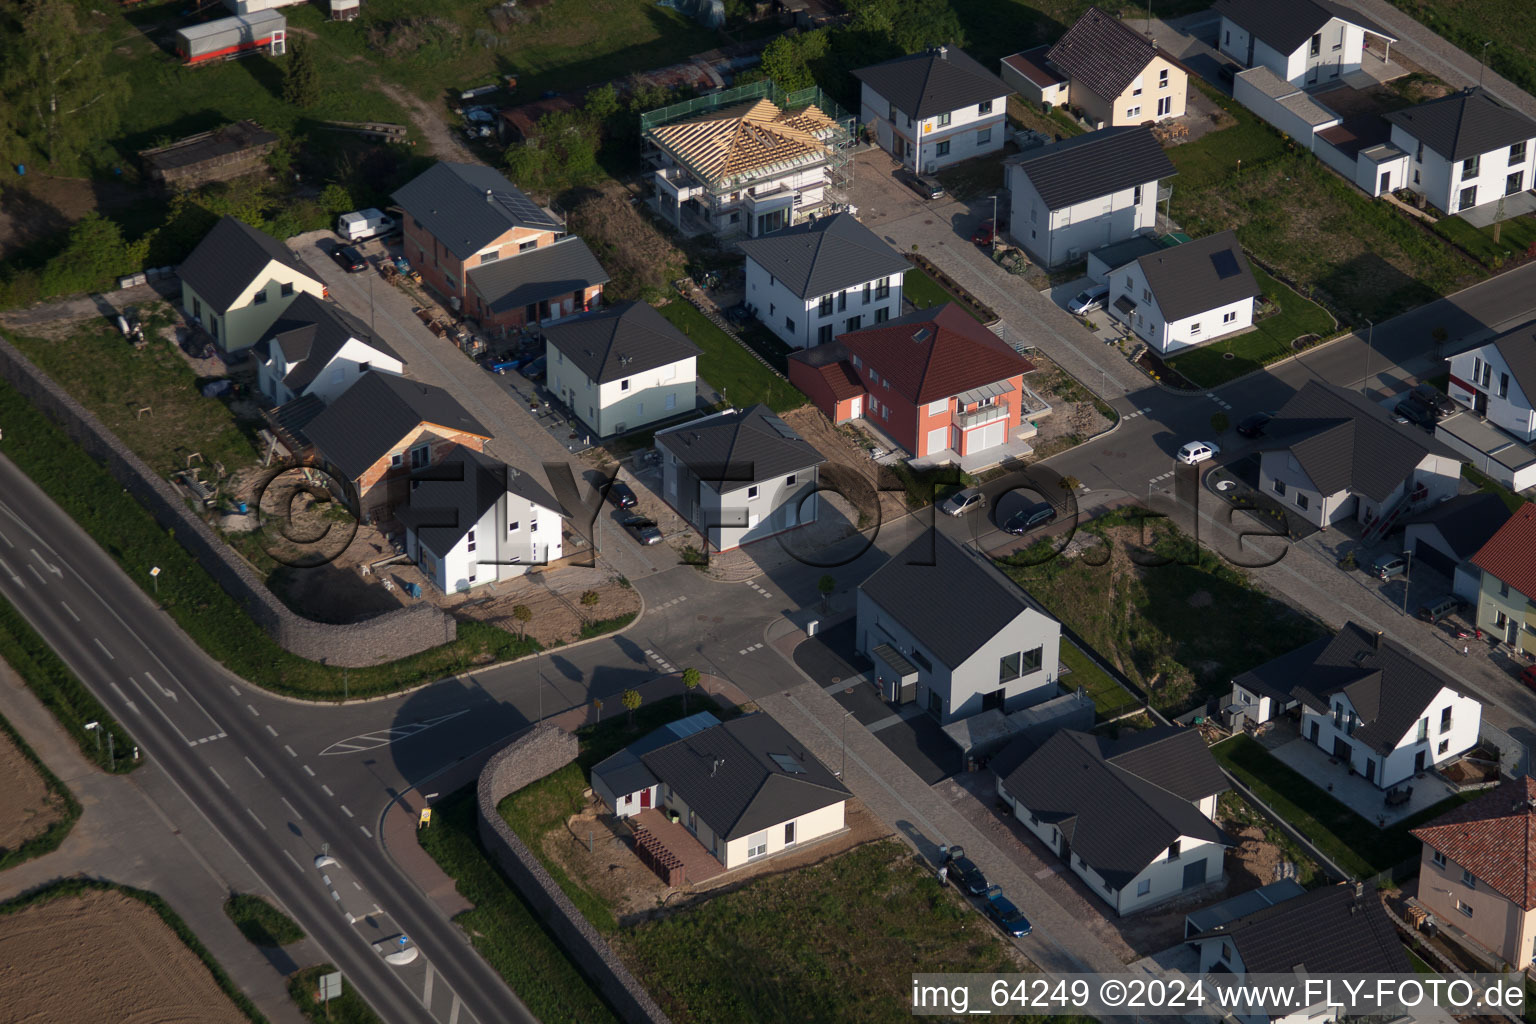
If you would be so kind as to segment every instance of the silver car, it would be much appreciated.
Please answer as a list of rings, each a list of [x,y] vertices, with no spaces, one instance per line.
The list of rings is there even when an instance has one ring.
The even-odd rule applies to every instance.
[[[1076,295],[1068,304],[1068,310],[1073,314],[1079,316],[1102,309],[1109,292],[1108,286],[1102,284],[1088,287]]]
[[[960,516],[981,508],[986,504],[985,496],[979,488],[966,488],[944,500],[939,506],[941,511],[948,515],[955,516]]]

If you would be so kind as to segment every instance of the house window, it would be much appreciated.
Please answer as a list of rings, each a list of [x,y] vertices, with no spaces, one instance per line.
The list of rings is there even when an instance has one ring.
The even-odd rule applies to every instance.
[[[1234,311],[1229,311],[1223,314],[1223,324],[1229,324],[1234,322],[1237,318],[1237,313]]]
[[[1195,322],[1190,325],[1189,332],[1191,336],[1199,335],[1201,332],[1201,325],[1199,322]]]
[[[1223,940],[1220,950],[1220,959],[1224,962],[1230,962],[1231,956],[1231,948],[1229,943]]]
[[[1169,87],[1169,69],[1162,69],[1159,73],[1159,89],[1165,89]]]
[[[787,317],[785,319],[785,324],[786,328],[789,332],[794,333],[796,329],[794,319]]]
[[[281,284],[280,285],[280,297],[288,297],[294,295],[294,284],[286,282]]]
[[[1309,498],[1305,493],[1297,492],[1295,495],[1295,502],[1298,508],[1304,510],[1308,509],[1310,503]]]
[[[390,464],[391,468],[398,468],[402,466],[403,462],[403,457],[402,453],[397,452],[390,455]]]
[[[1446,865],[1446,855],[1442,852],[1437,850],[1432,853],[1432,863],[1437,867],[1444,868]]]
[[[877,324],[885,322],[889,319],[889,310],[885,307],[880,307],[875,310],[874,320]]]
[[[1498,394],[1500,398],[1508,398],[1510,377],[1508,373],[1501,373]]]
[[[865,282],[862,288],[862,303],[867,305],[871,301],[872,289],[872,282]]]
[[[1015,652],[999,658],[999,682],[1004,683],[1020,678],[1021,653]]]
[[[1139,897],[1145,896],[1150,893],[1151,883],[1149,879],[1143,879],[1138,882],[1136,894]]]
[[[756,499],[759,495],[759,486],[755,485],[747,487],[747,499],[750,500]]]
[[[888,119],[895,123],[897,112],[893,104],[888,104]]]
[[[1139,117],[1141,113],[1141,109],[1140,105],[1127,108],[1126,116],[1129,118]]]
[[[857,368],[862,367],[862,360],[860,356],[856,354],[854,354],[851,359],[853,365]]]
[[[429,464],[431,451],[430,447],[425,445],[411,450],[410,454],[411,462],[411,467],[413,470],[423,468]]]
[[[1181,855],[1181,841],[1175,841],[1169,846],[1167,860],[1172,861],[1179,859]]]
[[[1132,92],[1132,96],[1141,96],[1143,89],[1142,91],[1142,86],[1138,85],[1133,88]]]
[[[1231,35],[1230,30],[1225,31],[1224,45],[1229,45],[1231,41]]]
[[[253,294],[252,305],[261,305],[266,303],[268,298],[265,286]]]
[[[1437,751],[1437,755],[1444,755],[1448,753],[1449,747],[1449,740],[1443,740],[1438,744]]]
[[[818,311],[821,316],[830,315],[833,311],[833,297],[829,294],[820,298]]]
[[[501,258],[501,254],[499,250],[493,250],[481,254],[480,259],[481,264],[497,261]]]
[[[829,323],[821,325],[818,329],[818,344],[825,344],[831,341],[833,337],[833,325]]]
[[[936,120],[937,126],[941,128],[949,126],[952,120],[952,114],[946,112],[937,116]]]
[[[1474,912],[1472,907],[1464,902],[1458,899],[1456,903],[1457,910],[1462,914],[1469,918],[1473,917]]]
[[[1428,740],[1429,728],[1429,719],[1426,717],[1420,719],[1417,726],[1416,741],[1422,742]]]
[[[847,308],[847,290],[845,289],[838,293],[837,300],[837,308],[839,312],[844,312]]]
[[[890,282],[889,278],[882,278],[876,283],[875,296],[876,301],[888,298],[890,294]]]
[[[1452,708],[1447,707],[1442,709],[1439,727],[1439,732],[1444,733],[1450,730],[1452,725]]]
[[[785,484],[786,487],[793,487],[797,482],[798,474],[790,474],[786,477]]]
[[[508,533],[516,533],[520,528],[520,521],[509,521],[508,526]]]
[[[976,143],[977,147],[986,145],[990,143],[991,131],[990,127],[978,131],[976,135]]]
[[[889,406],[883,406],[881,418],[885,421],[889,421]]]
[[[950,141],[946,140],[936,144],[935,153],[936,157],[943,157],[949,155],[950,151]]]
[[[1522,140],[1511,145],[1508,154],[1507,163],[1512,165],[1518,163],[1523,163],[1526,156],[1526,141]]]
[[[1320,54],[1321,41],[1321,33],[1312,35],[1309,45],[1309,56],[1315,57]]]
[[[1037,647],[1023,652],[1021,669],[1023,674],[1030,674],[1040,669],[1043,659],[1043,648]]]
[[[978,105],[978,115],[986,115],[991,113],[993,108],[993,100],[987,100],[985,101],[981,101]]]
[[[1508,174],[1506,181],[1506,196],[1511,196],[1523,191],[1523,171]]]
[[[767,852],[767,831],[752,836],[749,840],[747,855],[749,859],[764,856]]]
[[[539,523],[537,519],[530,521],[529,532],[537,532],[539,528]]]
[[[1157,117],[1164,117],[1170,115],[1172,110],[1172,97],[1160,97],[1157,102]]]
[[[793,845],[796,841],[795,836],[796,826],[795,822],[785,822],[784,845],[787,846]]]
[[[536,248],[538,244],[537,239],[520,243],[518,252],[525,252]]]
[[[1502,598],[1506,598],[1509,596],[1510,588],[1508,583],[1501,580],[1499,587],[1499,596]]]
[[[1150,290],[1147,288],[1143,288],[1143,301],[1150,301],[1151,297]]]
[[[475,529],[471,528],[466,535],[467,546],[466,551],[471,552],[476,551],[477,546]]]
[[[630,383],[631,383],[629,379],[623,379],[620,383],[620,391],[630,391]]]
[[[1469,869],[1463,868],[1461,876],[1461,883],[1470,889],[1475,889],[1477,881],[1476,877]]]
[[[1480,172],[1480,155],[1475,155],[1464,160],[1462,164],[1462,178],[1476,178]]]
[[[1140,205],[1143,197],[1143,185],[1136,185],[1133,189],[1133,205]]]
[[[849,332],[856,331],[861,327],[862,316],[852,316],[846,321],[845,330]]]

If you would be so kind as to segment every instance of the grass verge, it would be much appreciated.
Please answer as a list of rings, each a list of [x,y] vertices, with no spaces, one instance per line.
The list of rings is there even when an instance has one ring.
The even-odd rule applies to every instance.
[[[903,283],[903,296],[920,309],[934,308],[952,302],[958,306],[980,322],[982,318],[957,296],[944,287],[937,280],[915,265],[906,271]]]
[[[319,978],[337,970],[329,963],[306,968],[290,976],[288,986],[290,996],[306,1019],[317,1024],[383,1024],[380,1019],[343,976],[341,996],[323,1003],[317,999]]]
[[[583,624],[580,630],[580,638],[587,639],[619,631],[628,627],[638,616],[639,612],[632,612],[624,615],[591,621]]]
[[[303,940],[306,934],[294,921],[263,898],[254,894],[234,893],[223,904],[224,911],[248,941],[259,947],[279,947]]]
[[[454,918],[477,950],[508,983],[532,1013],[546,1024],[620,1024],[616,1014],[604,1003],[505,876],[495,866],[478,840],[475,791],[471,787],[434,805],[433,825],[418,832],[422,847],[456,883],[457,892],[475,906]]]
[[[1292,344],[1296,338],[1310,334],[1326,338],[1338,327],[1332,316],[1323,308],[1255,266],[1253,272],[1265,298],[1277,307],[1277,312],[1256,322],[1254,331],[1220,340],[1170,360],[1169,365],[1187,378],[1207,388],[1218,386],[1252,371],[1295,354]]]
[[[775,412],[782,412],[802,406],[808,401],[805,395],[762,363],[753,353],[721,330],[688,301],[676,298],[658,311],[699,346],[702,352],[698,359],[698,374],[722,394],[728,404],[742,409],[762,402]]]
[[[1081,686],[1092,700],[1101,717],[1119,714],[1140,703],[1138,699],[1101,668],[1084,652],[1064,636],[1059,643],[1059,662],[1071,671],[1065,678],[1058,680],[1065,691],[1074,691]]]
[[[1462,248],[1490,269],[1498,270],[1506,260],[1523,255],[1536,244],[1536,216],[1525,215],[1507,220],[1500,225],[1499,238],[1495,241],[1493,227],[1477,228],[1459,216],[1441,218],[1433,227],[1436,232]]]
[[[1500,483],[1490,478],[1469,466],[1463,466],[1462,476],[1477,487],[1477,492],[1496,494],[1503,502],[1511,513],[1518,511],[1525,503],[1525,499]]]

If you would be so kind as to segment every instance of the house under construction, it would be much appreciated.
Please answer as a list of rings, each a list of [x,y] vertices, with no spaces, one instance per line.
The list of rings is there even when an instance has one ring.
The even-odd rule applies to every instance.
[[[769,82],[758,82],[646,113],[640,120],[648,158],[654,166],[655,202],[660,213],[687,235],[711,233],[723,238],[761,235],[799,222],[812,213],[846,210],[852,174],[853,119],[815,87],[787,94]]]

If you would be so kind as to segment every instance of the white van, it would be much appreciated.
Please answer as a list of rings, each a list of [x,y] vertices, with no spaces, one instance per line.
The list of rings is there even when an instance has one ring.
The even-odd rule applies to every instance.
[[[345,242],[356,242],[388,234],[396,228],[396,221],[375,208],[370,208],[341,215],[338,220],[337,233]]]

